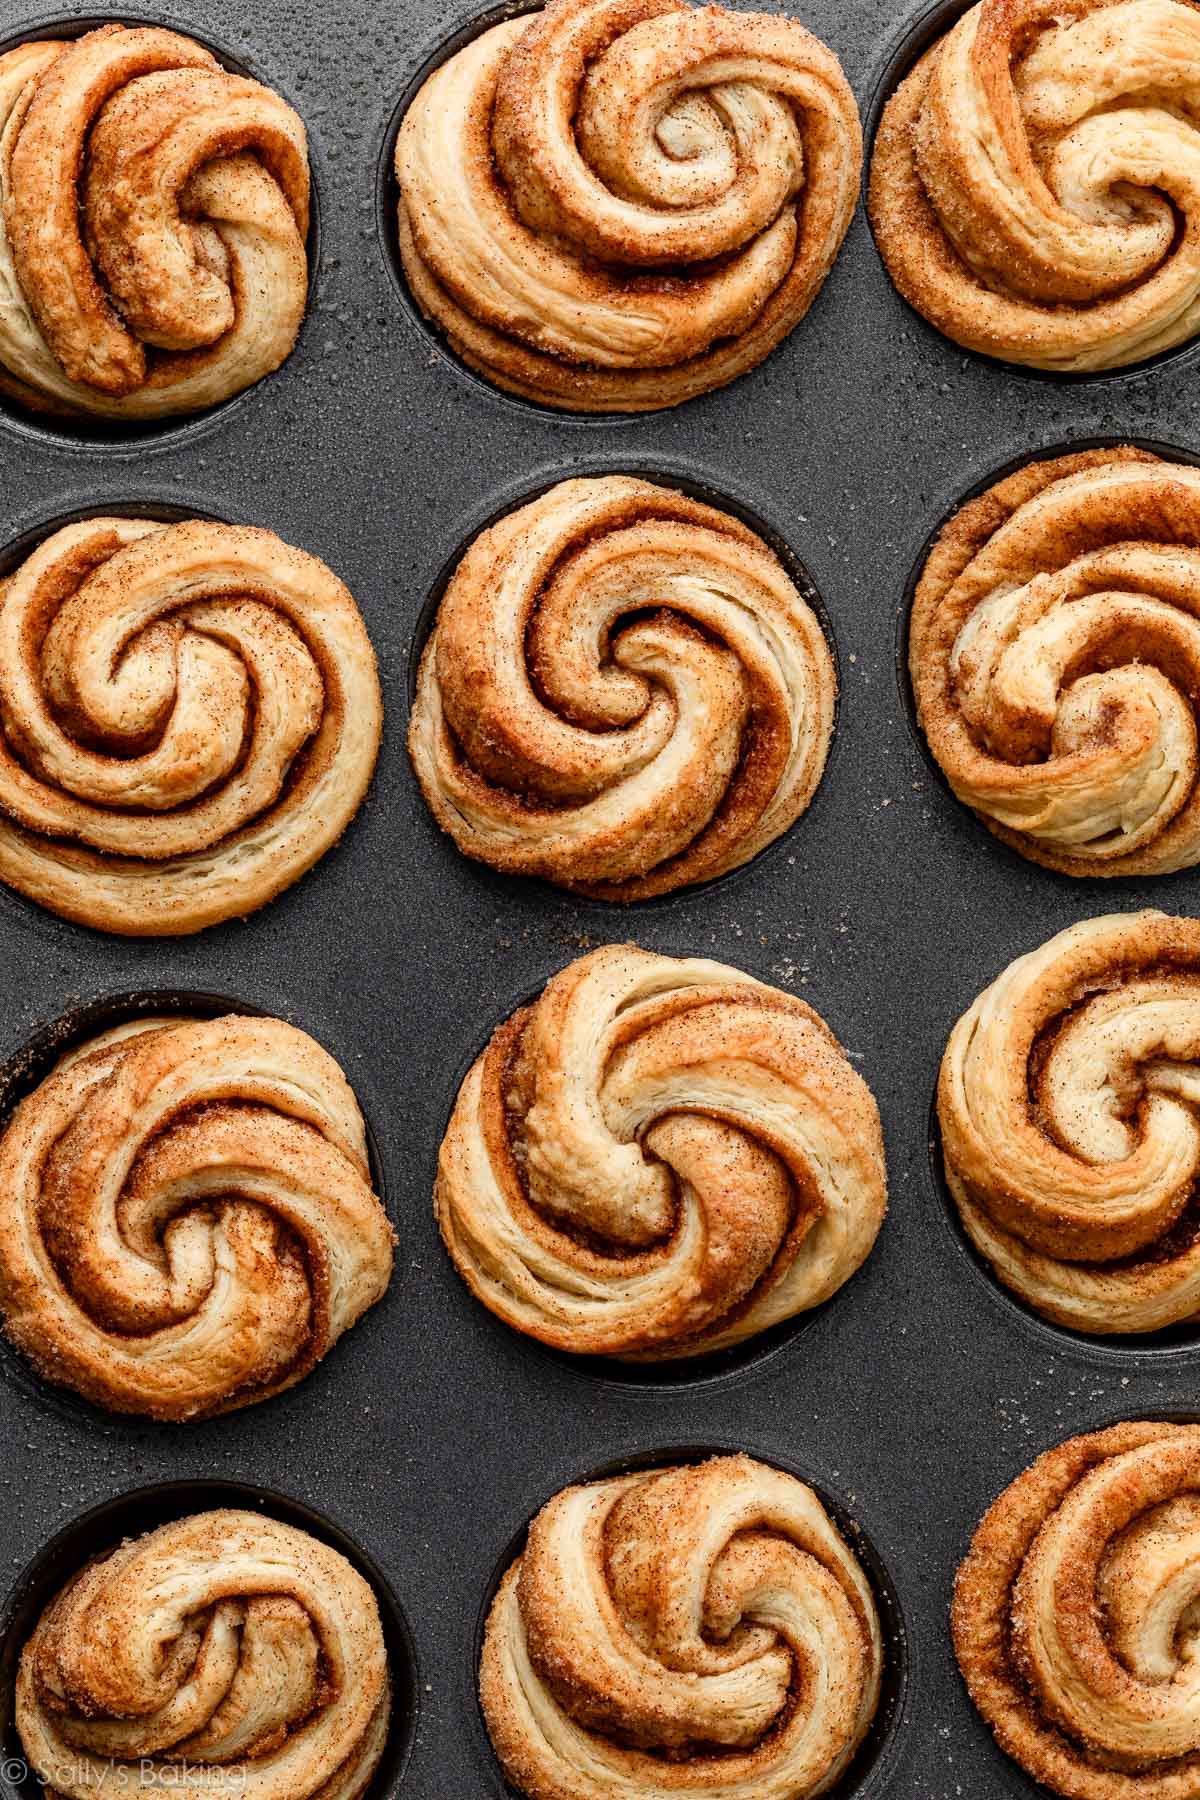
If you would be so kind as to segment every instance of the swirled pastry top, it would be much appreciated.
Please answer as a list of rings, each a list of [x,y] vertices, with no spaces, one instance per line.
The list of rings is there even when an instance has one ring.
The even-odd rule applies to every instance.
[[[1200,331],[1200,11],[1192,0],[982,0],[924,55],[887,104],[875,141],[868,201],[876,238],[892,278],[906,299],[943,333],[964,346],[1002,359],[1051,370],[1084,371],[1122,367],[1184,343]]]
[[[957,1656],[972,1697],[1002,1746],[1036,1781],[1068,1800],[1185,1800],[1200,1787],[1200,1661],[1197,1657],[1196,1595],[1200,1589],[1200,1428],[1161,1422],[1131,1422],[1069,1440],[1043,1456],[1002,1494],[983,1519],[959,1574],[952,1613]]]
[[[16,1684],[15,1720],[30,1767],[60,1800],[114,1800],[129,1793],[215,1795],[220,1800],[362,1800],[386,1747],[391,1702],[386,1649],[375,1593],[346,1557],[304,1531],[257,1513],[219,1509],[171,1522],[96,1559],[72,1578],[44,1612],[22,1654]]]
[[[353,1093],[337,1063],[306,1034],[276,1019],[231,1016],[215,1020],[145,1020],[106,1032],[69,1056],[15,1111],[0,1142],[0,1306],[6,1335],[46,1377],[112,1410],[180,1421],[258,1402],[300,1381],[385,1290],[391,1274],[393,1233],[369,1179],[365,1130]]]
[[[1051,1320],[1090,1333],[1146,1332],[1200,1316],[1200,1212],[1195,1201],[1200,1169],[1200,921],[1147,912],[1095,919],[1072,927],[1014,964],[978,998],[951,1035],[942,1067],[938,1103],[948,1181],[970,1237],[1004,1283]]]
[[[552,0],[542,12],[494,26],[454,55],[426,81],[404,119],[396,149],[401,257],[415,301],[468,364],[503,389],[564,410],[634,412],[669,407],[728,382],[763,360],[800,322],[828,274],[851,219],[861,177],[861,132],[855,101],[836,57],[796,20],[672,0]]]
[[[920,724],[953,790],[1002,840],[1031,860],[1075,877],[1164,874],[1200,863],[1200,762],[1197,750],[1200,685],[1200,471],[1125,447],[1085,452],[1029,465],[963,507],[940,535],[920,577],[910,621],[910,667]]]
[[[293,348],[306,305],[309,174],[305,129],[295,111],[266,86],[224,70],[210,52],[189,38],[157,27],[108,24],[72,41],[28,42],[0,56],[0,390],[37,411],[144,421],[210,407],[277,369]]]
[[[169,526],[128,518],[92,518],[52,533],[0,587],[0,880],[61,915],[101,929],[131,935],[182,935],[259,908],[301,876],[340,837],[365,795],[375,765],[383,710],[372,648],[351,594],[324,564],[266,531],[194,520]]]
[[[523,1555],[502,1580],[488,1620],[481,1663],[480,1691],[491,1740],[509,1778],[529,1800],[669,1800],[681,1794],[724,1800],[807,1800],[835,1784],[864,1738],[878,1704],[883,1659],[875,1601],[862,1571],[813,1492],[796,1479],[742,1455],[694,1466],[649,1471],[565,1490],[534,1519]]]
[[[619,945],[580,958],[552,980],[538,1000],[503,1024],[464,1082],[440,1154],[435,1200],[443,1237],[459,1271],[483,1304],[515,1328],[563,1351],[651,1359],[689,1357],[729,1347],[830,1298],[860,1266],[873,1246],[886,1209],[886,1178],[879,1116],[872,1095],[820,1017],[800,1001],[716,962],[672,959]]]
[[[834,723],[837,678],[828,644],[811,608],[766,545],[740,521],[681,493],[626,476],[564,482],[485,531],[470,548],[447,587],[421,666],[409,740],[414,767],[434,816],[465,853],[504,872],[538,876],[609,900],[636,901],[714,877],[743,864],[787,830],[808,807],[823,772]]]

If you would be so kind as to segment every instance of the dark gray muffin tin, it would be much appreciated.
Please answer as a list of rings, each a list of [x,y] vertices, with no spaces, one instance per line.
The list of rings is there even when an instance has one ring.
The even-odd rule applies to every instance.
[[[771,361],[734,386],[666,414],[575,420],[498,395],[455,363],[403,299],[394,261],[389,153],[402,97],[477,11],[471,0],[342,0],[326,9],[259,0],[215,14],[195,0],[120,12],[188,30],[289,97],[309,125],[319,216],[310,311],[294,356],[278,375],[206,417],[141,432],[62,431],[0,415],[1,555],[83,510],[200,514],[266,525],[327,560],[356,595],[378,653],[389,716],[375,789],[341,845],[293,890],[257,916],[181,942],[123,942],[60,921],[0,889],[1,1098],[25,1092],[62,1042],[118,1004],[211,1008],[220,998],[287,1017],[319,1038],[347,1068],[373,1131],[383,1191],[401,1243],[391,1292],[299,1389],[247,1413],[184,1429],[113,1419],[44,1385],[11,1351],[0,1357],[0,1556],[11,1588],[0,1658],[0,1794],[34,1795],[11,1726],[12,1661],[40,1604],[85,1554],[166,1516],[237,1497],[349,1542],[380,1590],[398,1673],[397,1728],[377,1793],[433,1800],[497,1800],[505,1792],[477,1711],[473,1671],[485,1604],[530,1515],[563,1484],[616,1468],[739,1448],[805,1476],[824,1495],[862,1552],[883,1602],[890,1671],[880,1724],[840,1793],[934,1800],[1035,1792],[996,1750],[957,1678],[946,1627],[950,1582],[976,1522],[993,1495],[1038,1453],[1067,1435],[1127,1416],[1197,1413],[1194,1334],[1140,1345],[1089,1344],[1042,1324],[1002,1294],[957,1233],[931,1154],[931,1097],[947,1032],[972,999],[1013,958],[1077,919],[1113,909],[1195,910],[1200,878],[1078,883],[1035,868],[1005,849],[956,803],[915,740],[901,657],[906,585],[929,533],[966,492],[1012,461],[1098,437],[1199,451],[1192,351],[1135,373],[1088,381],[1038,378],[962,352],[917,319],[890,287],[862,213],[810,317]],[[499,1325],[470,1298],[444,1256],[429,1204],[437,1150],[459,1080],[496,1022],[590,945],[629,938],[665,953],[714,955],[804,997],[827,1018],[878,1095],[887,1137],[893,1210],[868,1267],[819,1314],[720,1365],[637,1378],[547,1353]],[[558,479],[611,469],[685,482],[762,522],[812,578],[840,653],[842,700],[835,752],[812,809],[781,845],[722,882],[625,912],[495,875],[462,859],[429,819],[404,753],[412,673],[439,581],[482,522]],[[795,11],[841,55],[866,115],[923,13],[890,0],[757,0],[767,11]],[[93,19],[97,5],[0,3],[0,40]]]

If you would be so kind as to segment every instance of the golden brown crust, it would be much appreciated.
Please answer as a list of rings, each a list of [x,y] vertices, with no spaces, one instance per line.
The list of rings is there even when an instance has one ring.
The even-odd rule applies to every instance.
[[[836,677],[832,656],[816,616],[765,544],[737,519],[672,490],[625,476],[563,482],[480,535],[449,582],[421,667],[409,738],[414,767],[434,816],[465,853],[506,873],[534,875],[606,900],[637,901],[720,875],[747,862],[790,827],[808,807],[823,772],[835,719]]]
[[[231,396],[277,368],[292,350],[307,300],[308,160],[304,124],[279,96],[255,81],[227,73],[202,46],[170,30],[109,24],[70,42],[26,43],[0,57],[0,357],[6,393],[38,410],[78,417],[145,420],[200,410]]]
[[[964,506],[941,533],[922,572],[911,613],[909,663],[919,722],[954,791],[1002,840],[1032,860],[1071,876],[1141,876],[1172,872],[1200,862],[1200,471],[1127,446],[1080,453],[1031,464]]]
[[[340,837],[366,794],[380,742],[382,703],[372,647],[351,595],[324,564],[265,531],[193,520],[170,526],[122,518],[95,518],[52,533],[0,587],[0,879],[60,915],[97,928],[133,936],[180,935],[256,910],[300,877]]]
[[[463,48],[427,80],[405,117],[396,148],[401,258],[416,302],[467,363],[503,389],[564,410],[637,412],[671,406],[730,381],[762,360],[799,323],[829,272],[852,215],[861,176],[861,133],[855,101],[835,56],[794,20],[669,0],[552,0],[543,12],[496,26]],[[720,69],[721,101],[708,98],[713,67]]]
[[[554,978],[534,1006],[506,1021],[464,1082],[441,1151],[434,1203],[447,1249],[476,1297],[514,1328],[565,1351],[650,1360],[695,1356],[730,1347],[827,1300],[869,1255],[886,1210],[886,1176],[879,1118],[872,1096],[823,1022],[804,1003],[715,962],[675,960],[619,945],[583,957]]]
[[[968,1690],[1003,1748],[1036,1781],[1068,1800],[1190,1800],[1200,1785],[1200,1727],[1197,1723],[1194,1606],[1200,1578],[1200,1427],[1133,1421],[1069,1440],[1043,1456],[1001,1494],[981,1523],[957,1579],[952,1617],[955,1647]]]
[[[178,1421],[223,1412],[267,1398],[301,1380],[386,1289],[391,1274],[393,1233],[369,1179],[363,1121],[341,1069],[310,1037],[279,1020],[230,1017],[212,1021],[153,1021],[108,1032],[71,1055],[17,1108],[0,1142],[0,1308],[6,1334],[46,1378],[112,1410]]]
[[[209,407],[270,374],[291,352],[308,298],[308,142],[298,115],[271,89],[227,73],[198,42],[152,25],[104,25],[73,42],[24,43],[0,57],[0,362],[5,393],[35,410],[77,418],[156,419]]]
[[[1149,1332],[1200,1316],[1200,1222],[1194,1196],[1200,1169],[1200,1082],[1200,921],[1145,912],[1095,919],[1072,927],[1010,966],[978,999],[954,1029],[944,1057],[937,1098],[947,1177],[968,1234],[1005,1284],[1054,1322],[1093,1334]]]
[[[489,1616],[481,1662],[480,1691],[490,1736],[508,1777],[529,1800],[669,1800],[672,1795],[712,1795],[724,1800],[808,1800],[834,1786],[861,1744],[878,1704],[883,1653],[875,1604],[863,1573],[811,1490],[795,1479],[744,1456],[729,1456],[694,1467],[659,1469],[563,1491],[534,1520],[523,1556],[506,1574]]]
[[[1200,331],[1200,144],[1194,107],[1195,68],[1200,55],[1200,6],[1183,0],[980,0],[925,54],[891,97],[881,119],[872,159],[868,204],[876,239],[893,280],[907,300],[945,335],[968,348],[1035,368],[1079,372],[1122,367],[1184,343]]]
[[[46,1609],[22,1654],[16,1685],[15,1720],[29,1764],[62,1800],[113,1800],[130,1792],[219,1796],[223,1800],[250,1793],[258,1800],[360,1800],[369,1787],[386,1742],[391,1705],[386,1651],[376,1598],[370,1586],[342,1555],[303,1531],[256,1513],[222,1510],[181,1519],[124,1544],[76,1574]]]

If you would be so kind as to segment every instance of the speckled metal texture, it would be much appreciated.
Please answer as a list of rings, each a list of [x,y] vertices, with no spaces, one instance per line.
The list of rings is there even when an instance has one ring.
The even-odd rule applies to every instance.
[[[978,991],[1018,954],[1088,914],[1148,904],[1189,912],[1200,902],[1196,873],[1147,884],[1069,882],[1012,856],[956,804],[914,740],[897,665],[898,626],[910,573],[929,532],[965,491],[1006,463],[1067,442],[1135,437],[1197,451],[1196,354],[1127,376],[1079,382],[1031,377],[963,353],[931,332],[891,290],[862,213],[812,314],[781,351],[746,380],[673,413],[614,422],[566,419],[498,396],[454,366],[403,305],[387,240],[392,196],[380,176],[399,102],[420,69],[478,10],[473,0],[333,0],[327,6],[170,0],[139,15],[192,31],[281,90],[307,119],[320,204],[319,259],[301,344],[283,371],[206,419],[128,437],[66,436],[0,416],[0,548],[82,509],[154,507],[263,524],[327,560],[355,593],[378,652],[389,714],[383,756],[370,800],[338,849],[291,892],[252,919],[174,944],[104,939],[0,892],[0,1060],[18,1058],[46,1025],[85,1002],[159,990],[223,995],[293,1020],[325,1043],[349,1071],[371,1124],[401,1249],[390,1293],[297,1390],[247,1413],[182,1430],[114,1419],[51,1393],[10,1354],[0,1359],[0,1564],[11,1582],[87,1510],[148,1485],[206,1480],[277,1493],[349,1537],[400,1601],[415,1645],[414,1682],[400,1697],[413,1748],[393,1759],[379,1792],[419,1800],[497,1800],[504,1790],[478,1718],[473,1668],[481,1610],[529,1515],[564,1483],[623,1464],[729,1445],[802,1472],[858,1525],[895,1592],[889,1717],[846,1791],[898,1800],[1029,1795],[1031,1785],[997,1753],[957,1679],[946,1626],[951,1577],[984,1506],[1034,1455],[1065,1436],[1123,1416],[1198,1411],[1195,1343],[1089,1347],[1012,1306],[965,1251],[931,1169],[929,1104],[947,1031]],[[820,1315],[723,1368],[630,1381],[544,1353],[496,1323],[471,1300],[441,1249],[429,1201],[437,1149],[459,1079],[496,1021],[585,946],[630,938],[660,952],[716,955],[809,1000],[830,1022],[880,1099],[890,1164],[892,1213],[868,1268]],[[461,859],[427,816],[404,752],[412,660],[430,590],[481,522],[539,488],[580,470],[645,470],[731,496],[789,544],[817,586],[839,647],[843,689],[836,749],[815,805],[783,843],[731,879],[627,913],[491,874]],[[759,0],[798,13],[841,54],[864,111],[918,7],[887,0]],[[0,0],[0,38],[98,11]],[[107,1514],[116,1536],[162,1514],[154,1511]],[[6,1696],[0,1695],[0,1750],[15,1758]],[[0,1792],[36,1793],[3,1764]]]

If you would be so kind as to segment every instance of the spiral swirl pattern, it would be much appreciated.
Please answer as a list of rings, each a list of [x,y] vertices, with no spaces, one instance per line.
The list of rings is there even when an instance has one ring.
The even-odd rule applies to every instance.
[[[278,368],[292,350],[305,311],[310,185],[305,128],[295,112],[268,87],[225,71],[202,45],[169,30],[108,24],[72,42],[28,42],[0,56],[0,390],[35,411],[118,420],[151,420],[210,407]]]
[[[1155,1330],[1200,1316],[1200,1214],[1195,1203],[1200,1157],[1200,921],[1148,912],[1095,919],[1071,928],[1013,964],[973,1005],[949,1038],[937,1096],[948,1181],[970,1238],[1004,1283],[1053,1321],[1090,1333],[1134,1333]]]
[[[393,1233],[369,1180],[365,1128],[353,1094],[338,1064],[306,1034],[278,1020],[232,1016],[214,1020],[142,1020],[101,1035],[71,1055],[17,1108],[0,1142],[0,1304],[6,1334],[47,1379],[112,1410],[176,1421],[250,1405],[297,1383],[384,1292],[391,1274]]]
[[[64,1587],[42,1616],[22,1654],[16,1686],[16,1722],[29,1763],[58,1800],[115,1800],[130,1793],[272,1800],[362,1800],[386,1746],[391,1701],[386,1650],[377,1600],[369,1584],[340,1553],[295,1527],[256,1513],[220,1509],[171,1522],[91,1562]]]
[[[1005,1751],[1038,1782],[1068,1800],[1188,1800],[1200,1779],[1200,1669],[1196,1660],[1197,1604],[1200,1586],[1200,1427],[1158,1422],[1131,1422],[1068,1440],[1039,1459],[1000,1496],[983,1519],[957,1579],[952,1624],[958,1659],[972,1697]]]
[[[355,814],[370,782],[380,738],[382,705],[373,652],[353,598],[325,565],[265,531],[196,521],[167,526],[137,519],[96,518],[55,531],[0,587],[0,879],[59,915],[126,935],[178,935],[254,911],[296,880],[332,846]]]
[[[954,792],[1005,842],[1033,861],[1073,876],[1156,875],[1200,863],[1200,471],[1124,447],[1091,451],[1031,464],[963,507],[938,538],[918,584],[910,626],[910,670],[921,727]]]
[[[715,962],[671,959],[619,945],[580,958],[552,980],[536,1003],[503,1024],[464,1082],[441,1150],[435,1202],[444,1239],[460,1273],[483,1304],[513,1327],[563,1351],[646,1359],[690,1357],[729,1347],[830,1298],[860,1266],[873,1246],[886,1210],[886,1178],[879,1116],[872,1096],[823,1022],[802,1002]]]
[[[924,55],[887,104],[876,139],[870,186],[870,211],[881,253],[900,292],[940,331],[966,348],[1051,371],[1116,369],[1180,345],[1200,332],[1200,9],[1190,0],[982,0]]]
[[[875,1602],[862,1571],[812,1491],[794,1478],[740,1455],[693,1466],[644,1472],[562,1491],[534,1519],[522,1557],[505,1575],[489,1616],[481,1663],[481,1695],[492,1742],[511,1781],[531,1800],[665,1800],[684,1793],[724,1800],[805,1800],[828,1791],[847,1767],[869,1727],[879,1702],[883,1650]]]
[[[670,0],[552,0],[542,12],[497,25],[453,56],[427,80],[404,119],[396,149],[401,254],[410,289],[421,309],[469,365],[502,388],[565,410],[638,412],[668,407],[729,382],[758,363],[796,327],[825,281],[850,222],[861,177],[861,130],[853,96],[836,57],[795,20]]]
[[[828,644],[812,610],[762,541],[738,520],[676,492],[631,477],[569,480],[498,522],[477,539],[451,579],[423,657],[410,731],[413,764],[434,816],[466,854],[507,873],[534,875],[606,900],[637,901],[717,876],[747,862],[789,828],[807,808],[823,773],[834,723],[837,678]]]

